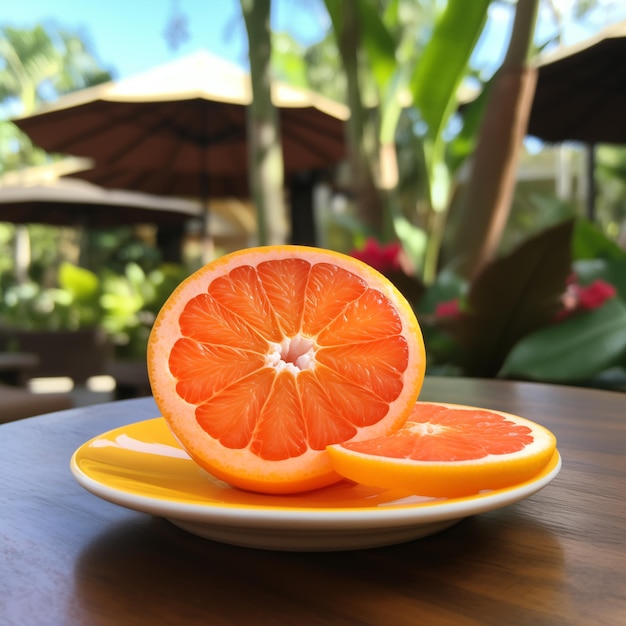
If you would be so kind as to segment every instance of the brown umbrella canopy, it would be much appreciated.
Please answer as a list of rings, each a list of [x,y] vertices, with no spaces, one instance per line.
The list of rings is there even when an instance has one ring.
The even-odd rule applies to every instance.
[[[92,228],[101,228],[150,223],[162,226],[180,224],[190,219],[200,217],[199,206],[193,213],[190,206],[180,207],[179,203],[171,204],[150,202],[150,196],[139,197],[135,192],[126,192],[114,190],[104,190],[83,181],[68,181],[52,184],[0,187],[0,221],[16,223],[37,223],[60,226],[74,226],[83,225]],[[129,198],[126,194],[133,194]]]
[[[77,170],[80,164],[61,162],[9,172],[0,177],[0,221],[22,224],[27,223],[38,223],[60,226],[86,226],[94,228],[150,223],[162,226],[181,225],[191,219],[198,219],[203,214],[200,203],[171,197],[167,198],[130,191],[108,190],[83,181],[59,177]]]
[[[113,163],[98,163],[91,168],[72,173],[70,176],[110,189],[128,189],[152,194],[185,197],[222,199],[229,198],[246,198],[250,197],[248,180],[247,175],[233,176],[219,176],[197,172],[185,173],[171,169],[159,170],[130,169],[118,166]]]
[[[589,143],[626,143],[626,21],[622,21],[603,30],[597,35],[578,44],[563,48],[541,60],[538,65],[538,78],[535,95],[528,126],[528,133],[549,142],[578,141]]]
[[[251,93],[249,76],[239,68],[203,51],[134,77],[84,90],[62,98],[35,115],[14,121],[37,144],[48,151],[91,157],[101,169],[85,176],[93,182],[110,187],[130,188],[165,194],[180,194],[199,197],[247,194],[247,165],[248,161],[246,119]],[[279,111],[285,167],[287,172],[325,168],[345,158],[344,122],[348,115],[347,108],[311,93],[278,84],[273,87],[273,100]]]

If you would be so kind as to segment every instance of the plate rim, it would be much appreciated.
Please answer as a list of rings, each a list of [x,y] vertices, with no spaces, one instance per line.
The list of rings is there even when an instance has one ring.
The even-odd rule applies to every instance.
[[[213,500],[203,503],[193,503],[146,495],[114,487],[93,478],[80,467],[77,459],[80,453],[93,441],[111,433],[164,418],[158,417],[131,423],[108,430],[86,441],[73,452],[70,461],[70,470],[75,480],[90,493],[114,504],[137,511],[171,519],[221,525],[232,524],[242,528],[264,528],[341,529],[350,528],[359,529],[387,527],[391,528],[464,518],[507,506],[529,497],[549,484],[561,472],[562,458],[557,448],[547,466],[554,466],[546,473],[542,472],[540,476],[514,486],[461,498],[428,500],[423,502],[403,503],[363,507],[320,507],[310,508],[255,504],[220,503]]]

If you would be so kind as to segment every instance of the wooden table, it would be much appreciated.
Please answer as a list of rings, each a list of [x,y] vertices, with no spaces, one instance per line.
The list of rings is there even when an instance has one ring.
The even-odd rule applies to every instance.
[[[116,426],[158,415],[150,397],[69,410],[0,426],[0,622],[3,626],[184,625],[409,625],[612,625],[626,623],[626,395],[612,392],[513,382],[434,378],[427,381],[421,398],[471,404],[514,412],[544,424],[556,433],[564,463],[560,475],[542,491],[515,505],[466,519],[439,534],[404,544],[355,552],[299,553],[262,551],[220,544],[183,532],[168,522],[110,504],[83,490],[73,479],[67,465],[72,452],[86,440]]]

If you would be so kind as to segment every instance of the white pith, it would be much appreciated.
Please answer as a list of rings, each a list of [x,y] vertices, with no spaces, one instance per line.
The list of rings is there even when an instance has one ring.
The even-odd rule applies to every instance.
[[[436,435],[440,434],[449,429],[445,426],[440,424],[435,424],[428,422],[415,422],[410,424],[410,427],[407,423],[407,429],[413,433],[419,436]]]
[[[303,370],[311,370],[315,368],[315,356],[316,352],[314,339],[297,334],[293,337],[287,337],[280,343],[270,342],[270,347],[266,356],[265,364],[274,368],[277,372],[288,371],[295,375]]]

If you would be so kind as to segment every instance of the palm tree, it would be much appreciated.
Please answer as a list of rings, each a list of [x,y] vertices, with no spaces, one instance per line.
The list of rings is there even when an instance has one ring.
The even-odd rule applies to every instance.
[[[61,30],[47,30],[40,24],[31,29],[19,29],[8,26],[0,27],[0,57],[4,62],[4,66],[0,71],[0,105],[10,116],[31,114],[42,103],[69,92],[94,85],[111,79],[109,72],[103,70],[84,42],[77,35]],[[12,125],[14,131],[2,130],[2,142],[0,146],[0,169],[11,169],[39,163],[45,158],[42,152],[32,146],[29,140]],[[3,140],[5,136],[11,137],[12,141]],[[11,124],[3,120],[2,125]]]
[[[0,108],[7,116],[26,115],[31,113],[41,104],[62,94],[110,80],[110,73],[102,69],[83,41],[75,35],[58,29],[47,30],[40,24],[31,29],[19,29],[8,26],[0,27],[0,58],[5,62],[0,71]],[[49,158],[44,151],[32,145],[29,139],[9,121],[3,119],[0,123],[0,172],[43,163]],[[30,262],[30,243],[26,226],[17,226],[15,237],[15,270],[17,281],[24,282],[27,277],[27,268]]]

